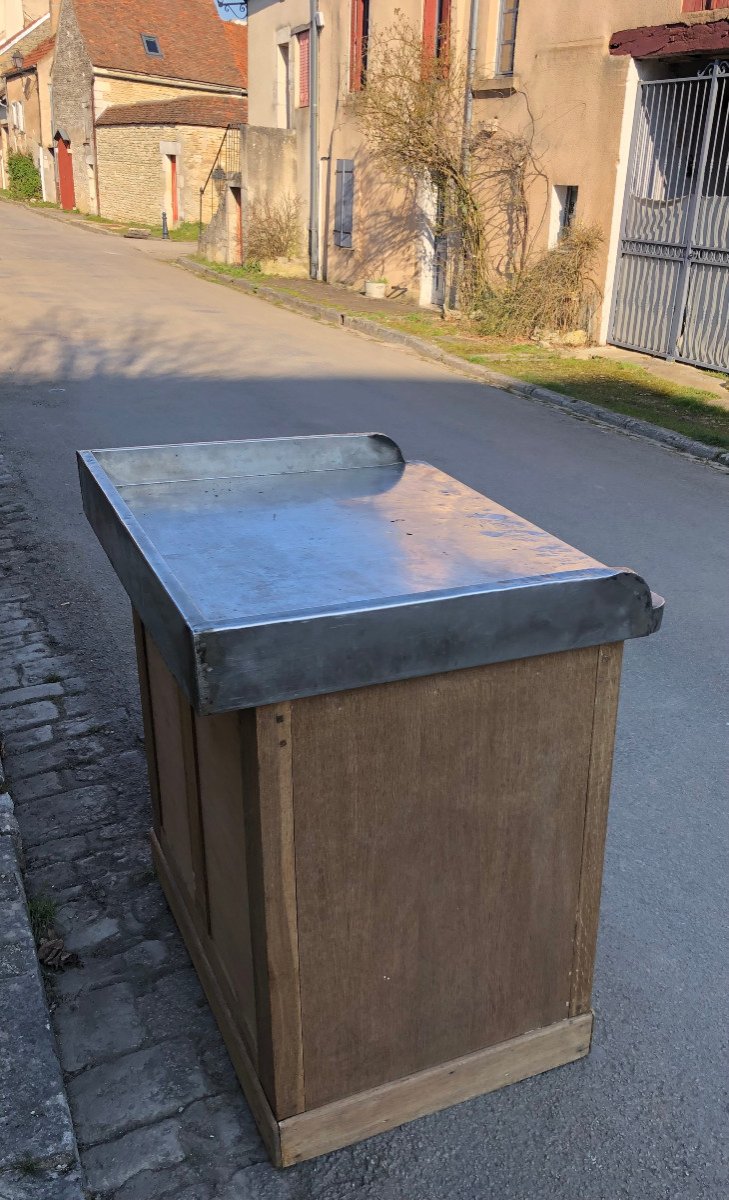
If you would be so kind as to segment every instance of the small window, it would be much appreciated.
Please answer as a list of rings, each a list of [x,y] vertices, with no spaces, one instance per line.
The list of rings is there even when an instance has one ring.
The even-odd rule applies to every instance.
[[[519,5],[519,0],[501,0],[497,56],[497,75],[513,75],[514,68],[517,24]]]
[[[549,243],[550,247],[556,246],[574,225],[578,194],[578,187],[574,185],[556,185],[553,190],[553,198],[552,213],[550,220]]]
[[[310,31],[306,29],[297,34],[298,49],[298,107],[305,108],[309,106],[310,43]]]
[[[448,53],[449,47],[451,12],[451,0],[424,0],[423,15],[423,41],[424,51],[427,56],[433,56],[437,58],[445,58]]]
[[[352,0],[351,21],[350,70],[350,91],[360,91],[365,85],[367,62],[367,50],[370,27],[370,0]]]
[[[336,183],[334,237],[334,243],[336,247],[352,249],[353,245],[354,174],[354,160],[338,159],[336,163]]]
[[[162,57],[162,53],[158,39],[155,36],[142,34],[142,40],[146,53],[151,56]]]

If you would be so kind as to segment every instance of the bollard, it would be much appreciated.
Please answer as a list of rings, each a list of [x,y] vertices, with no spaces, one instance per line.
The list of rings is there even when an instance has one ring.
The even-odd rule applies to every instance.
[[[162,236],[163,240],[169,240],[169,231],[166,211],[162,211]]]

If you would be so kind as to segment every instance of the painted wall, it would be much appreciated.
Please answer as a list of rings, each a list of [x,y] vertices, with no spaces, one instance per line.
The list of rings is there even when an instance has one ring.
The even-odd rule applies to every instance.
[[[635,100],[635,72],[631,59],[609,55],[609,38],[614,31],[640,25],[661,24],[681,18],[681,0],[617,0],[603,5],[572,0],[550,0],[549,4],[522,3],[519,10],[512,95],[503,95],[493,89],[507,81],[496,79],[498,5],[488,2],[479,38],[478,89],[474,107],[476,125],[489,125],[496,120],[501,129],[528,136],[533,129],[533,148],[546,178],[532,190],[530,210],[530,231],[534,253],[545,250],[558,229],[556,186],[578,186],[577,220],[599,226],[605,238],[595,279],[603,292],[609,292],[615,251],[614,214],[621,207],[632,112]]]
[[[53,157],[51,153],[52,141],[50,99],[50,71],[52,58],[49,56],[38,65],[37,72],[27,72],[22,75],[9,78],[6,87],[8,103],[19,102],[23,105],[24,121],[24,131],[9,127],[4,157],[15,151],[30,154],[42,175],[43,196],[46,200],[54,201],[56,197]]]
[[[596,282],[606,294],[610,291],[637,73],[631,59],[609,56],[609,38],[614,31],[633,26],[717,19],[722,11],[683,15],[681,0],[616,0],[600,5],[591,0],[521,0],[517,29],[514,77],[495,79],[501,0],[480,0],[474,126],[492,126],[523,135],[533,130],[534,150],[546,179],[537,182],[530,197],[530,236],[535,254],[545,250],[555,231],[555,186],[578,186],[577,220],[599,225],[605,236]],[[424,221],[414,196],[400,194],[377,172],[348,110],[351,7],[348,0],[319,0],[325,26],[320,35],[320,133],[318,146],[322,191],[322,265],[327,279],[360,285],[365,275],[383,275],[427,301],[428,254],[423,235]],[[291,65],[291,124],[297,135],[301,197],[308,209],[309,110],[296,108],[296,27],[309,21],[309,0],[251,0],[249,7],[249,41],[251,62],[258,65],[250,80],[249,108],[251,125],[279,125],[286,108],[281,103],[279,46],[287,45]],[[355,229],[353,250],[340,250],[333,245],[334,170],[338,157],[355,161]],[[386,0],[370,0],[372,30],[390,23],[396,6],[414,25],[422,21],[423,0],[402,0],[395,6]],[[466,57],[470,0],[453,0],[451,42],[456,56]]]
[[[49,0],[0,0],[0,43],[19,31],[49,10]]]
[[[318,151],[321,194],[321,261],[323,276],[331,281],[360,287],[366,277],[378,278],[384,275],[391,285],[406,288],[411,296],[419,298],[421,269],[427,249],[423,237],[423,220],[414,192],[398,190],[374,165],[349,109],[351,8],[348,0],[319,0],[324,26],[319,35],[320,70]],[[282,98],[281,45],[287,48],[290,67],[289,125],[297,134],[298,178],[302,202],[307,213],[309,202],[309,109],[298,106],[299,83],[297,29],[308,25],[309,0],[250,0],[248,21],[250,62],[257,65],[249,80],[249,118],[251,126],[282,126],[287,108]],[[353,249],[336,248],[333,233],[337,159],[352,159],[355,164],[355,199]],[[395,6],[388,0],[371,0],[371,31],[392,23],[395,7],[418,28],[422,28],[422,0],[402,0]],[[468,0],[453,0],[453,38],[465,46],[469,5]]]

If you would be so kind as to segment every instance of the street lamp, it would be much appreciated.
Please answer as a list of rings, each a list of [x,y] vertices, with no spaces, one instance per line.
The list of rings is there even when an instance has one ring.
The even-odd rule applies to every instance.
[[[22,69],[24,58],[23,54],[19,51],[15,51],[11,56],[11,60],[14,70],[19,71]]]

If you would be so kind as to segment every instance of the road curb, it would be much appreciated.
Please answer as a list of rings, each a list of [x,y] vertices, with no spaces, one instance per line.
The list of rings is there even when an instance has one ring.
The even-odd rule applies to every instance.
[[[438,349],[424,339],[392,329],[368,318],[341,312],[335,308],[300,299],[282,290],[214,270],[182,255],[174,264],[197,275],[233,286],[240,290],[291,310],[335,326],[351,329],[381,341],[410,349],[428,359],[502,391],[532,400],[579,418],[603,425],[628,435],[645,439],[719,467],[729,469],[729,451],[724,451],[638,418],[631,417],[577,398],[507,376]]]
[[[33,933],[24,876],[25,856],[10,786],[0,757],[0,1046],[0,1097],[12,1102],[0,1104],[0,1196],[21,1200],[85,1200],[79,1154]],[[14,710],[12,687],[0,694],[0,700],[10,701],[2,706],[1,733]],[[10,481],[0,456],[0,484]],[[5,618],[4,629],[13,623]]]
[[[5,1097],[13,1096],[12,1111],[0,1123],[0,1196],[31,1197],[41,1200],[84,1200],[86,1193],[82,1185],[78,1149],[47,1004],[45,989],[36,952],[24,882],[24,856],[20,832],[9,791],[0,790],[0,1019],[4,1048],[0,1071],[0,1089]],[[4,775],[0,759],[0,789],[5,789]]]

